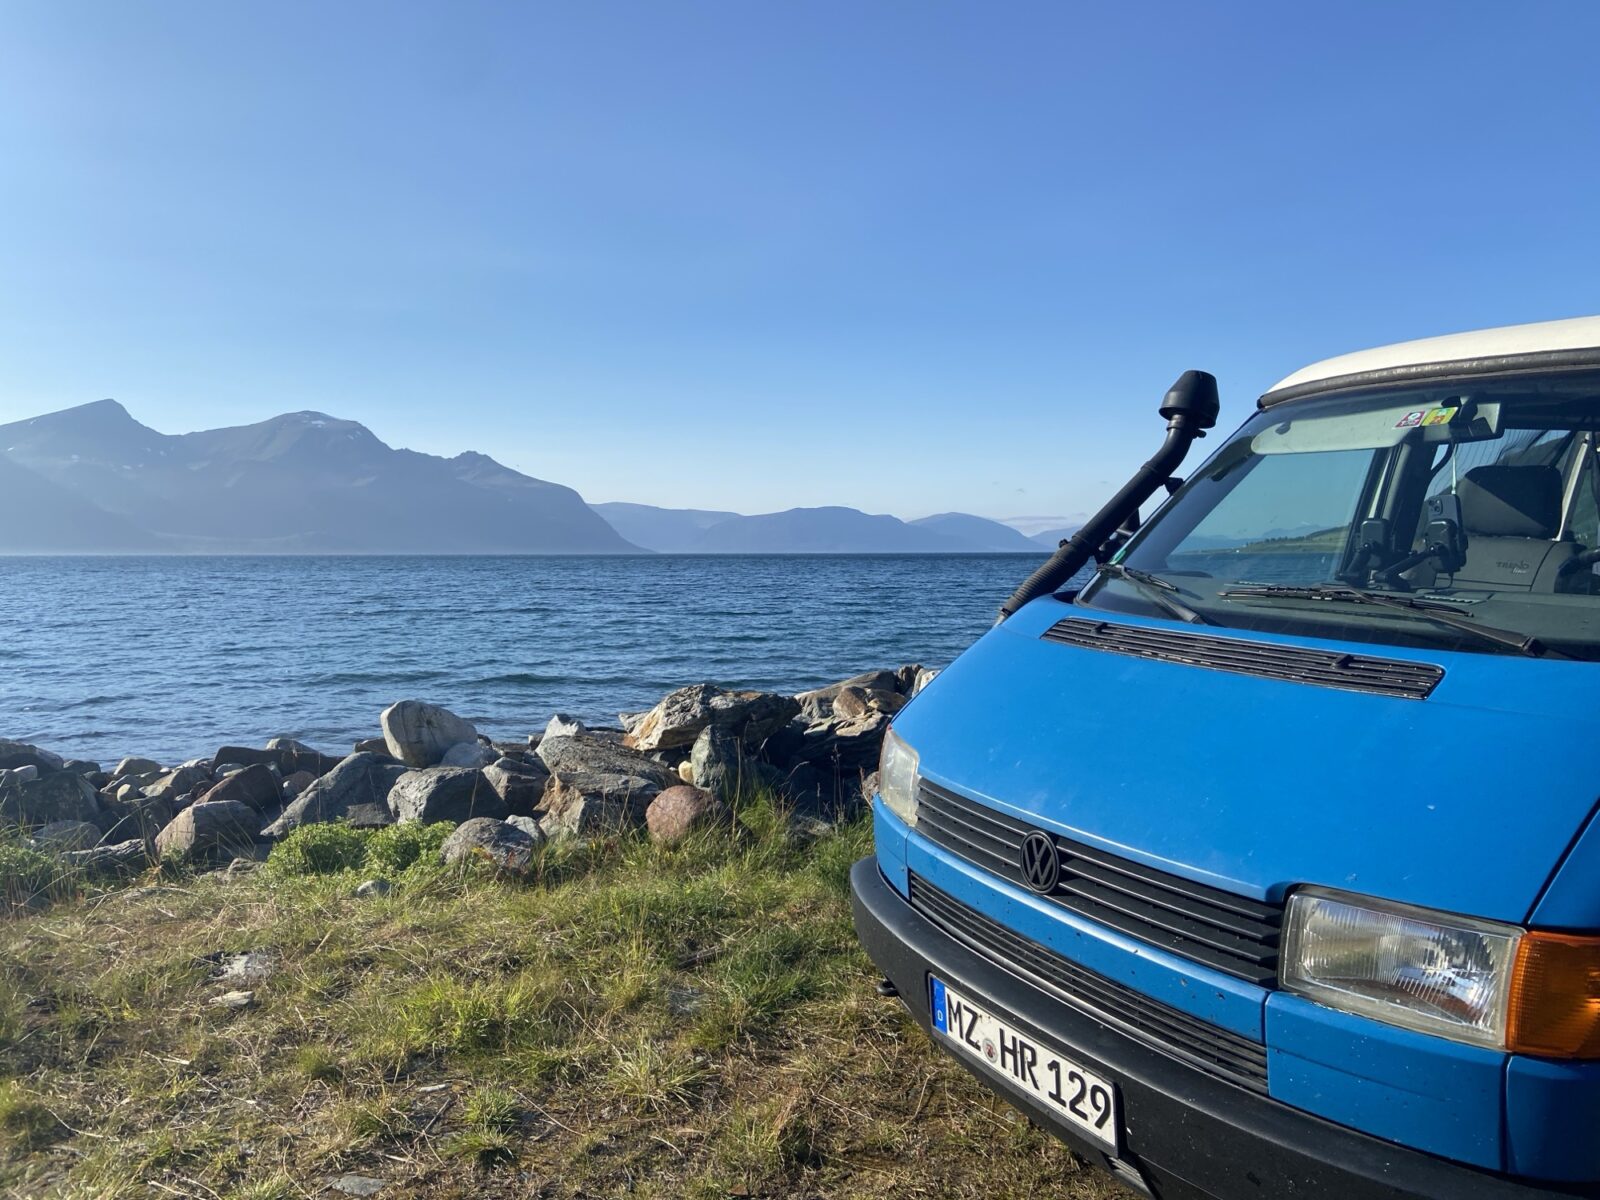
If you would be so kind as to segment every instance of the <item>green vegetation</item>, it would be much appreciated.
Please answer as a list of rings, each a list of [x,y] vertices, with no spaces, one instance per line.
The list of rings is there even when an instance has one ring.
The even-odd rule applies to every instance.
[[[319,1194],[328,1179],[349,1172],[391,1180],[386,1196],[550,1196],[1109,1197],[1123,1194],[971,1082],[873,989],[876,976],[853,938],[845,882],[848,865],[871,849],[866,821],[802,837],[768,796],[739,805],[737,828],[663,849],[641,836],[544,848],[523,884],[438,864],[439,827],[403,826],[371,833],[326,825],[296,832],[255,874],[148,874],[135,889],[59,896],[53,906],[0,921],[0,1195],[119,1198],[191,1195],[267,1200]],[[223,955],[260,951],[275,965],[244,1010],[211,1007],[211,997],[241,985],[212,978]],[[354,886],[377,874],[395,885],[387,895],[358,900]]]

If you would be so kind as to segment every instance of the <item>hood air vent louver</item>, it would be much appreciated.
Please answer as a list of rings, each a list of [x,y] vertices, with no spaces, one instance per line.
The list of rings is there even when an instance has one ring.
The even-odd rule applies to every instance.
[[[1043,634],[1045,640],[1096,650],[1292,682],[1418,700],[1425,699],[1443,678],[1444,670],[1435,665],[1129,625],[1071,616],[1059,621]]]

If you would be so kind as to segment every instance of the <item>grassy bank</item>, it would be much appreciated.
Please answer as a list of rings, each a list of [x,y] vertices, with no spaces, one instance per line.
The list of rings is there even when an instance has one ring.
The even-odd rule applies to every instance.
[[[350,1173],[390,1181],[384,1196],[1024,1196],[1109,1197],[1122,1194],[972,1083],[872,988],[876,978],[852,937],[845,883],[848,866],[870,848],[866,823],[799,837],[768,800],[741,806],[737,836],[713,833],[668,850],[637,837],[585,848],[546,847],[527,883],[437,866],[417,827],[371,834],[325,829],[281,845],[266,868],[237,876],[167,872],[111,892],[57,878],[48,908],[0,920],[0,1195],[82,1197],[208,1196],[277,1200],[320,1193],[331,1179]],[[271,973],[241,982],[213,979],[226,955],[258,952]],[[354,885],[377,874],[395,884],[385,897],[355,899]],[[212,1004],[222,992],[253,991],[247,1008]]]

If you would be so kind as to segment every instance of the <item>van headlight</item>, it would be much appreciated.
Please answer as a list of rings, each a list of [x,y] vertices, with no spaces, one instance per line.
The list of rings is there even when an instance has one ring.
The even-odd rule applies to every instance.
[[[912,828],[917,824],[919,771],[919,761],[917,753],[891,729],[886,733],[881,750],[878,781],[878,793],[887,807]]]
[[[1454,916],[1310,887],[1295,891],[1289,898],[1280,971],[1282,987],[1330,1006],[1424,1033],[1486,1046],[1505,1047],[1512,979],[1523,931],[1518,927]]]

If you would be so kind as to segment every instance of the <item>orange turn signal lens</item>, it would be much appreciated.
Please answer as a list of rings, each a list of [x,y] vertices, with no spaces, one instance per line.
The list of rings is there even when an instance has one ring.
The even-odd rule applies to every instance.
[[[1529,931],[1520,940],[1512,976],[1507,1027],[1507,1048],[1515,1053],[1566,1059],[1600,1059],[1600,938]]]

